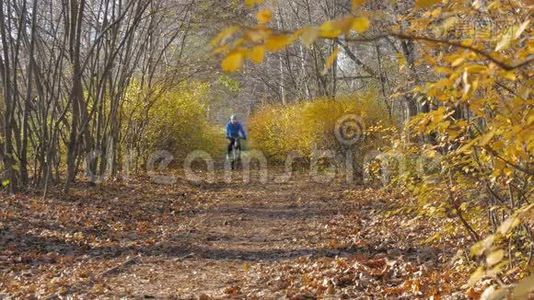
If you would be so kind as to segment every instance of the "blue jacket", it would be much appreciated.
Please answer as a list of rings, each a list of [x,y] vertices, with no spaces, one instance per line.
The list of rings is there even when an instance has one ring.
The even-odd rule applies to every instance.
[[[239,137],[241,135],[242,138],[246,139],[246,134],[241,123],[233,124],[231,121],[226,124],[226,137],[230,137],[235,138]]]

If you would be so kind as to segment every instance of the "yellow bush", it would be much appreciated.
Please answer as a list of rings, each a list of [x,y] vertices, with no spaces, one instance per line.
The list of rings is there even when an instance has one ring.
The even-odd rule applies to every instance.
[[[365,94],[358,94],[341,97],[335,100],[322,98],[306,102],[300,102],[287,106],[268,106],[261,109],[252,116],[249,122],[249,127],[252,147],[262,151],[271,159],[277,161],[283,161],[289,152],[295,152],[306,159],[310,159],[313,149],[322,149],[340,151],[350,150],[360,154],[380,146],[385,141],[381,141],[379,135],[373,133],[379,129],[389,127],[393,121],[387,119],[387,111],[379,102],[378,96],[373,91]],[[362,139],[349,147],[338,140],[335,135],[336,125],[341,118],[352,115],[358,116],[361,120],[363,126]]]
[[[159,91],[153,92],[156,98],[148,110],[148,115],[146,108],[133,107],[129,109],[135,112],[133,118],[137,119],[137,123],[146,123],[143,136],[140,137],[145,155],[149,155],[152,151],[164,150],[172,153],[176,161],[181,162],[191,151],[198,150],[206,151],[214,157],[223,152],[224,141],[221,129],[210,123],[207,118],[207,105],[206,100],[209,96],[209,84],[197,82],[187,82],[167,91]],[[132,96],[130,92],[127,96]]]

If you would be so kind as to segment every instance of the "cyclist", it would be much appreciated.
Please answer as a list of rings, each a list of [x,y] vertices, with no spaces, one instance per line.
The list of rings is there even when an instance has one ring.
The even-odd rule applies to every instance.
[[[230,116],[230,120],[226,125],[226,137],[230,142],[227,148],[227,155],[228,157],[231,153],[234,143],[236,143],[237,149],[241,150],[241,146],[239,140],[241,138],[246,139],[246,134],[241,123],[240,123],[235,115]]]

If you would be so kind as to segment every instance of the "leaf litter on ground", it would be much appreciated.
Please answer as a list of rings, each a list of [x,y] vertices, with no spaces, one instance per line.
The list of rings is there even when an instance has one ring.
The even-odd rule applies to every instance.
[[[431,224],[411,213],[389,214],[411,200],[403,196],[377,189],[360,186],[349,186],[337,179],[329,185],[318,185],[302,174],[285,183],[244,183],[236,176],[232,182],[225,182],[221,174],[215,183],[191,184],[182,177],[173,185],[157,185],[144,176],[94,186],[79,184],[67,195],[55,190],[46,200],[39,195],[2,196],[0,200],[0,296],[10,298],[32,297],[47,298],[55,296],[129,298],[223,299],[227,298],[272,299],[362,298],[378,296],[400,298],[472,298],[480,292],[465,287],[470,272],[453,263],[457,247],[467,247],[466,241],[452,238],[430,243],[423,243],[441,224]]]

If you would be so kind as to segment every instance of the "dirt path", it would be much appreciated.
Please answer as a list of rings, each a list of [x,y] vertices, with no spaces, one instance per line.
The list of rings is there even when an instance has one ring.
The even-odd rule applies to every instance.
[[[303,175],[297,175],[288,183],[244,184],[237,179],[232,183],[225,183],[219,175],[217,183],[193,185],[182,180],[173,186],[154,185],[140,180],[94,188],[79,187],[71,196],[59,195],[45,201],[28,197],[2,198],[3,213],[0,217],[0,239],[4,244],[0,249],[0,295],[23,296],[73,295],[90,297],[173,298],[183,299],[236,298],[267,299],[359,298],[377,295],[405,297],[451,294],[454,290],[442,284],[454,281],[444,270],[454,253],[444,250],[417,244],[423,225],[406,219],[383,219],[381,213],[391,208],[392,196],[376,190],[346,186],[341,180],[325,185],[314,183]]]
[[[344,190],[337,186],[325,186],[304,181],[283,184],[229,184],[218,184],[201,188],[203,192],[197,201],[208,205],[191,210],[184,220],[190,225],[185,234],[177,238],[170,246],[187,248],[182,253],[186,258],[177,257],[173,259],[163,258],[154,271],[155,263],[140,264],[129,270],[131,274],[123,274],[112,281],[118,286],[127,286],[133,294],[147,293],[156,297],[174,295],[192,296],[204,294],[221,296],[233,293],[232,288],[245,290],[260,296],[274,294],[279,286],[270,287],[270,282],[259,280],[249,271],[276,263],[292,264],[303,258],[335,257],[337,255],[350,255],[352,251],[338,251],[327,245],[332,238],[329,231],[325,229],[331,221],[344,217],[355,212],[357,204],[340,201]],[[137,273],[157,275],[139,289],[141,281],[135,279]]]

